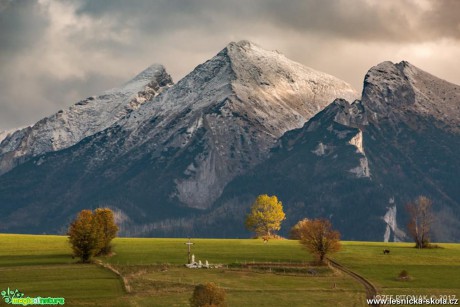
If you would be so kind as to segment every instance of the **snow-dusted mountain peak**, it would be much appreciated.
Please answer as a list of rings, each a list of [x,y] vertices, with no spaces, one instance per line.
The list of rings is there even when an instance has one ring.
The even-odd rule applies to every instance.
[[[163,95],[128,118],[123,126],[128,130],[140,131],[139,127],[149,122],[152,117],[164,117],[169,120],[175,112],[180,112],[190,108],[196,111],[227,100],[226,105],[234,111],[245,113],[250,118],[265,117],[270,133],[277,137],[288,130],[301,127],[307,120],[335,99],[341,97],[352,101],[360,95],[347,83],[339,79],[324,73],[316,71],[288,59],[277,51],[268,51],[249,41],[239,41],[230,43],[214,57],[197,67]]]
[[[407,112],[415,112],[431,118],[448,126],[454,130],[460,131],[459,125],[460,117],[460,86],[448,82],[438,78],[405,61],[396,64],[386,61],[371,68],[366,75],[364,83],[363,95],[362,100],[373,113],[378,114],[384,117],[397,118],[403,118]]]
[[[337,78],[322,72],[317,71],[287,58],[277,51],[268,51],[251,42],[241,41],[237,43],[231,43],[223,50],[227,55],[235,76],[232,85],[233,91],[240,100],[250,102],[252,110],[259,115],[264,114],[268,117],[275,117],[275,126],[280,130],[271,132],[275,135],[279,135],[287,130],[301,127],[304,123],[336,98],[342,98],[352,101],[358,98],[359,94],[347,83]]]
[[[138,92],[139,86],[145,86],[150,84],[148,83],[156,83],[158,87],[162,87],[168,85],[172,85],[173,82],[170,76],[166,71],[165,67],[160,64],[153,64],[147,68],[122,86],[122,89],[128,90],[131,89]],[[114,90],[117,91],[117,89]]]
[[[35,156],[45,153],[64,149],[76,144],[84,138],[94,134],[107,128],[122,118],[172,85],[172,80],[162,65],[154,64],[142,72],[118,89],[111,89],[98,96],[92,96],[80,101],[69,107],[39,121],[32,126],[5,134],[4,139],[0,144],[0,175]]]
[[[165,67],[162,64],[154,63],[138,74],[130,81],[128,83],[133,81],[144,80],[151,80],[156,79],[161,75],[165,73],[166,71]]]

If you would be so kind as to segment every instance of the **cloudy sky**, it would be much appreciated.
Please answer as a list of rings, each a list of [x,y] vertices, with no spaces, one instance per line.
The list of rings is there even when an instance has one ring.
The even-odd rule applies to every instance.
[[[253,0],[194,0],[104,0],[55,0],[0,0],[0,131],[30,124],[84,98],[120,85],[154,62],[163,64],[176,81],[221,50],[230,42],[245,39],[252,41],[266,49],[278,50],[290,58],[312,68],[329,73],[345,80],[361,91],[363,77],[369,68],[385,60],[397,61],[406,60],[430,73],[460,85],[460,1],[454,0]]]

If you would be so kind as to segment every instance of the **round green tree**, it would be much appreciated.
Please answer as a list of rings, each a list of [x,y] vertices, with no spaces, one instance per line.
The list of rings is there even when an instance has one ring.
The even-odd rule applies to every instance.
[[[255,201],[252,205],[250,213],[247,216],[245,224],[248,229],[255,232],[259,236],[264,236],[268,237],[272,236],[274,232],[280,230],[282,221],[285,220],[285,215],[281,201],[280,202],[276,196],[268,196],[267,194],[263,194],[258,196]]]

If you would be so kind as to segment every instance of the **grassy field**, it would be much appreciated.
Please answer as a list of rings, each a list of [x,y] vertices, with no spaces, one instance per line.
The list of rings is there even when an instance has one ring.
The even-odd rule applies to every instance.
[[[147,301],[152,301],[154,306],[186,306],[193,290],[194,285],[211,281],[226,289],[229,306],[351,306],[355,305],[362,306],[363,292],[359,285],[355,283],[346,276],[337,276],[326,268],[325,272],[316,277],[302,275],[292,276],[281,274],[255,272],[246,270],[224,269],[192,270],[175,266],[168,267],[158,266],[150,266],[148,267],[131,267],[133,274],[127,274],[133,293],[133,301],[141,303]],[[331,305],[331,300],[338,303]]]
[[[111,302],[116,303],[117,299],[124,295],[123,286],[118,276],[111,272],[95,265],[76,264],[70,255],[71,251],[65,237],[57,236],[13,235],[0,235],[0,287],[2,291],[8,288],[17,289],[25,294],[25,297],[64,297],[67,305],[105,304],[109,306]],[[2,301],[0,305],[6,304]]]
[[[310,262],[312,258],[302,249],[298,243],[290,240],[281,240],[271,241],[265,245],[262,240],[248,239],[195,239],[193,242],[192,251],[195,255],[196,259],[207,260],[211,263],[223,263],[221,264],[252,262],[265,262],[269,261],[282,262]],[[187,247],[184,243],[188,241],[184,239],[170,239],[124,238],[116,238],[113,243],[116,252],[115,256],[106,259],[107,262],[114,264],[126,265],[135,264],[161,264],[165,263],[176,264],[183,264],[187,262]]]
[[[438,244],[440,248],[417,250],[412,243],[386,243],[364,242],[346,242],[342,251],[333,257],[343,265],[361,274],[371,281],[382,293],[390,295],[406,294],[417,295],[455,295],[460,298],[460,244]],[[410,281],[401,281],[396,278],[402,270],[407,270],[411,277]],[[389,249],[391,254],[383,255],[383,248]]]
[[[93,305],[102,306],[187,306],[195,284],[212,281],[226,289],[229,306],[366,306],[364,288],[351,278],[326,267],[317,269],[318,274],[314,276],[279,269],[271,272],[248,268],[244,264],[268,262],[287,266],[297,264],[307,266],[311,259],[296,241],[280,240],[265,244],[260,240],[239,240],[195,239],[192,251],[197,259],[225,265],[221,269],[193,270],[182,267],[187,259],[186,239],[154,239],[118,238],[114,240],[115,256],[99,259],[120,271],[131,289],[130,293],[125,292],[120,278],[112,272],[98,266],[77,264],[70,256],[70,250],[66,237],[56,236],[0,235],[0,289],[17,288],[27,296],[66,297],[66,305],[73,306]],[[443,294],[460,296],[460,244],[440,244],[444,248],[425,250],[415,250],[411,244],[390,243],[344,242],[342,251],[334,256],[337,261],[359,273],[375,284],[382,294],[424,294],[428,295]],[[413,277],[411,281],[400,281],[395,278],[403,268]],[[391,249],[390,255],[382,255],[383,248]]]

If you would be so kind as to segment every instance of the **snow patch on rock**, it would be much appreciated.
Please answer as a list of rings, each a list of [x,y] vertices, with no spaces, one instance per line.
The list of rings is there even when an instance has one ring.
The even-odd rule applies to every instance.
[[[216,163],[217,156],[215,152],[212,152],[202,160],[198,162],[198,166],[196,167],[192,164],[187,169],[190,178],[175,180],[177,192],[177,196],[181,202],[186,203],[189,207],[197,209],[207,209],[211,199],[213,201],[220,195],[224,187],[222,183],[219,179],[219,163]]]
[[[349,172],[350,172],[355,174],[357,178],[370,178],[371,176],[367,157],[360,158],[360,162],[359,166],[356,167],[349,170]]]
[[[320,141],[318,145],[317,146],[317,147],[311,152],[318,156],[322,156],[325,155],[326,149],[327,149],[327,145],[325,145],[321,142]]]
[[[394,202],[394,197],[392,197],[389,201],[389,205],[388,210],[384,216],[383,219],[387,225],[386,228],[384,235],[384,242],[390,242],[391,238],[394,242],[399,242],[404,241],[404,240],[407,236],[404,231],[398,228],[397,223],[396,216],[397,218],[397,208],[395,203]]]
[[[356,147],[356,153],[358,153],[364,156],[360,158],[360,165],[350,170],[349,171],[355,174],[358,178],[362,178],[365,177],[370,178],[371,176],[368,160],[364,150],[363,141],[363,134],[361,130],[359,130],[359,131],[353,138],[352,137],[348,143],[353,146]]]
[[[365,155],[363,144],[363,135],[361,130],[351,139],[350,139],[349,143],[357,148],[357,152],[363,154],[361,155]]]

